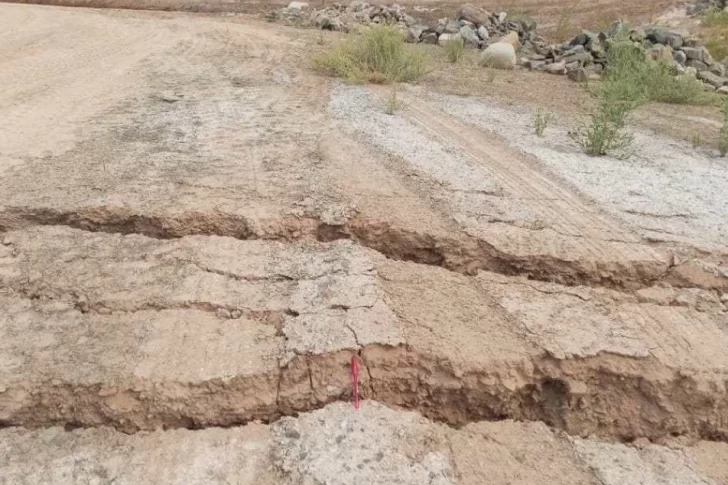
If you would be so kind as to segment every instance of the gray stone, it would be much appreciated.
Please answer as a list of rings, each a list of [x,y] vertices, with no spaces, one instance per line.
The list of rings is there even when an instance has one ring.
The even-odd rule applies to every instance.
[[[709,67],[709,71],[712,73],[725,78],[727,69],[724,65],[717,63],[715,63]]]
[[[692,60],[703,61],[703,50],[699,48],[691,47],[682,47],[681,51],[682,50],[685,54],[688,60]]]
[[[520,16],[517,21],[521,25],[523,32],[532,32],[536,30],[537,24],[535,20],[529,16]]]
[[[686,54],[682,51],[678,50],[674,50],[672,54],[673,55],[673,59],[681,65],[684,66],[687,60],[687,58]]]
[[[290,10],[301,10],[308,7],[310,5],[306,2],[296,1],[291,1],[286,8]]]
[[[443,32],[443,33],[447,33],[451,34],[458,33],[460,29],[460,26],[458,22],[453,20],[454,21],[449,21],[445,26]]]
[[[506,21],[507,17],[507,13],[505,12],[500,12],[498,15],[498,22],[502,24],[503,23]]]
[[[665,29],[655,28],[656,29],[651,29],[646,32],[646,38],[652,42],[658,44],[670,46],[672,48],[680,48],[683,44],[683,37],[676,33],[664,30]]]
[[[415,26],[417,22],[415,18],[409,15],[405,15],[404,18],[405,25],[409,27]]]
[[[701,61],[700,61],[693,59],[688,59],[687,63],[686,61],[686,66],[694,68],[697,72],[705,71],[709,68],[708,67],[707,65]]]
[[[585,82],[589,79],[586,70],[582,67],[577,67],[576,69],[568,70],[567,75],[570,80],[577,82]]]
[[[578,54],[586,52],[586,47],[585,49],[584,45],[578,44],[569,49],[564,52],[564,55],[567,55]]]
[[[528,59],[523,64],[523,66],[530,70],[538,70],[542,68],[546,65],[546,62],[543,60]]]
[[[480,45],[481,41],[476,32],[472,27],[468,26],[464,26],[460,28],[459,35],[464,41],[466,46],[476,47]]]
[[[703,81],[708,84],[718,88],[722,87],[728,84],[728,79],[724,77],[719,76],[709,71],[704,71],[697,74],[697,78]]]
[[[478,35],[483,41],[487,41],[489,38],[489,34],[488,30],[485,26],[481,25],[477,30]]]
[[[427,44],[437,44],[438,42],[438,36],[436,32],[427,32],[422,35],[420,39],[421,42]]]
[[[405,41],[409,43],[416,43],[420,42],[420,39],[425,28],[422,26],[417,25],[410,27],[406,30],[405,35]]]
[[[576,62],[582,65],[587,65],[592,63],[593,61],[591,54],[584,52],[580,53],[568,55],[565,55],[562,60],[567,64]]]
[[[636,28],[636,29],[631,30],[629,36],[630,40],[634,41],[635,42],[641,42],[645,40],[646,36],[645,32],[644,30],[640,28]],[[616,33],[611,36],[609,37],[612,37],[617,34]]]
[[[702,59],[702,61],[708,65],[709,66],[715,63],[714,59],[713,58],[709,51],[705,46],[701,46],[700,49],[701,49],[703,54]]]
[[[457,14],[457,18],[468,21],[478,26],[484,25],[488,25],[489,21],[490,13],[481,9],[470,4],[464,4],[460,9]]]
[[[728,86],[722,86],[716,90],[717,93],[725,95],[728,95]]]
[[[550,64],[545,67],[545,71],[552,74],[558,74],[562,75],[566,74],[566,63],[563,61]]]
[[[575,37],[569,44],[573,46],[578,45],[582,45],[582,46],[586,45],[591,41],[596,38],[596,34],[592,32],[588,31],[583,31]]]

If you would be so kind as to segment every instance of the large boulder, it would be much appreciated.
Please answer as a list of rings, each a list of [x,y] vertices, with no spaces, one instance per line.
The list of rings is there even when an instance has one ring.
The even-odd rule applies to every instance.
[[[515,48],[511,43],[505,42],[496,42],[485,49],[481,55],[479,63],[482,66],[500,69],[513,69],[516,65],[517,60]]]
[[[512,31],[497,41],[500,43],[507,43],[511,45],[514,49],[518,49],[520,43],[518,33],[514,31]]]
[[[484,25],[489,26],[489,21],[490,13],[481,9],[470,4],[465,4],[459,9],[457,16],[458,19],[465,20],[470,22],[477,26]]]

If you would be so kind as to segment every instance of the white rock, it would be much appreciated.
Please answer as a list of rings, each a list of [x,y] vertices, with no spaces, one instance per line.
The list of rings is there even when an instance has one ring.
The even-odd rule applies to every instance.
[[[440,46],[444,46],[446,42],[450,41],[451,40],[461,39],[461,37],[459,33],[444,33],[440,35],[438,39],[438,43]]]
[[[510,43],[502,42],[497,42],[487,47],[481,55],[479,63],[482,66],[503,69],[513,69],[516,64],[516,53],[514,47]]]
[[[287,8],[289,9],[296,10],[301,10],[308,7],[310,5],[306,2],[297,1],[293,1],[288,4]]]

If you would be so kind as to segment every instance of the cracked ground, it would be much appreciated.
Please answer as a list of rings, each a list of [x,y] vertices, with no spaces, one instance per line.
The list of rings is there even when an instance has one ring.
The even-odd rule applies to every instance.
[[[683,169],[672,151],[653,165],[618,172],[630,191],[610,197],[594,181],[563,173],[564,167],[598,178],[602,175],[564,149],[539,152],[515,142],[492,121],[518,123],[518,112],[477,99],[448,97],[421,87],[401,87],[404,108],[394,116],[383,114],[384,88],[347,86],[316,75],[304,62],[317,39],[314,33],[270,25],[250,18],[0,4],[0,355],[0,484],[315,484],[689,484],[728,484],[728,234],[725,230],[726,169],[698,159]],[[360,361],[361,411],[352,406],[351,358]],[[690,205],[661,204],[678,179]],[[706,190],[699,190],[698,176],[706,176]]]

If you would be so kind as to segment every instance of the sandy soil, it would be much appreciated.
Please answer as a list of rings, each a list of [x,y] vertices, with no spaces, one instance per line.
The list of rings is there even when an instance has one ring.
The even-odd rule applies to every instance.
[[[311,72],[306,58],[318,45],[318,34],[261,23],[253,18],[0,4],[0,250],[0,438],[0,483],[393,483],[480,483],[486,474],[496,483],[726,483],[728,427],[728,287],[725,165],[708,150],[696,153],[681,141],[637,127],[638,151],[631,160],[583,158],[567,137],[568,120],[558,120],[540,140],[529,130],[534,106],[527,98],[457,97],[435,80],[416,87],[398,87],[401,109],[391,116],[382,109],[390,87],[344,85]],[[367,400],[358,415],[351,405],[351,358],[361,363],[360,391]]]

